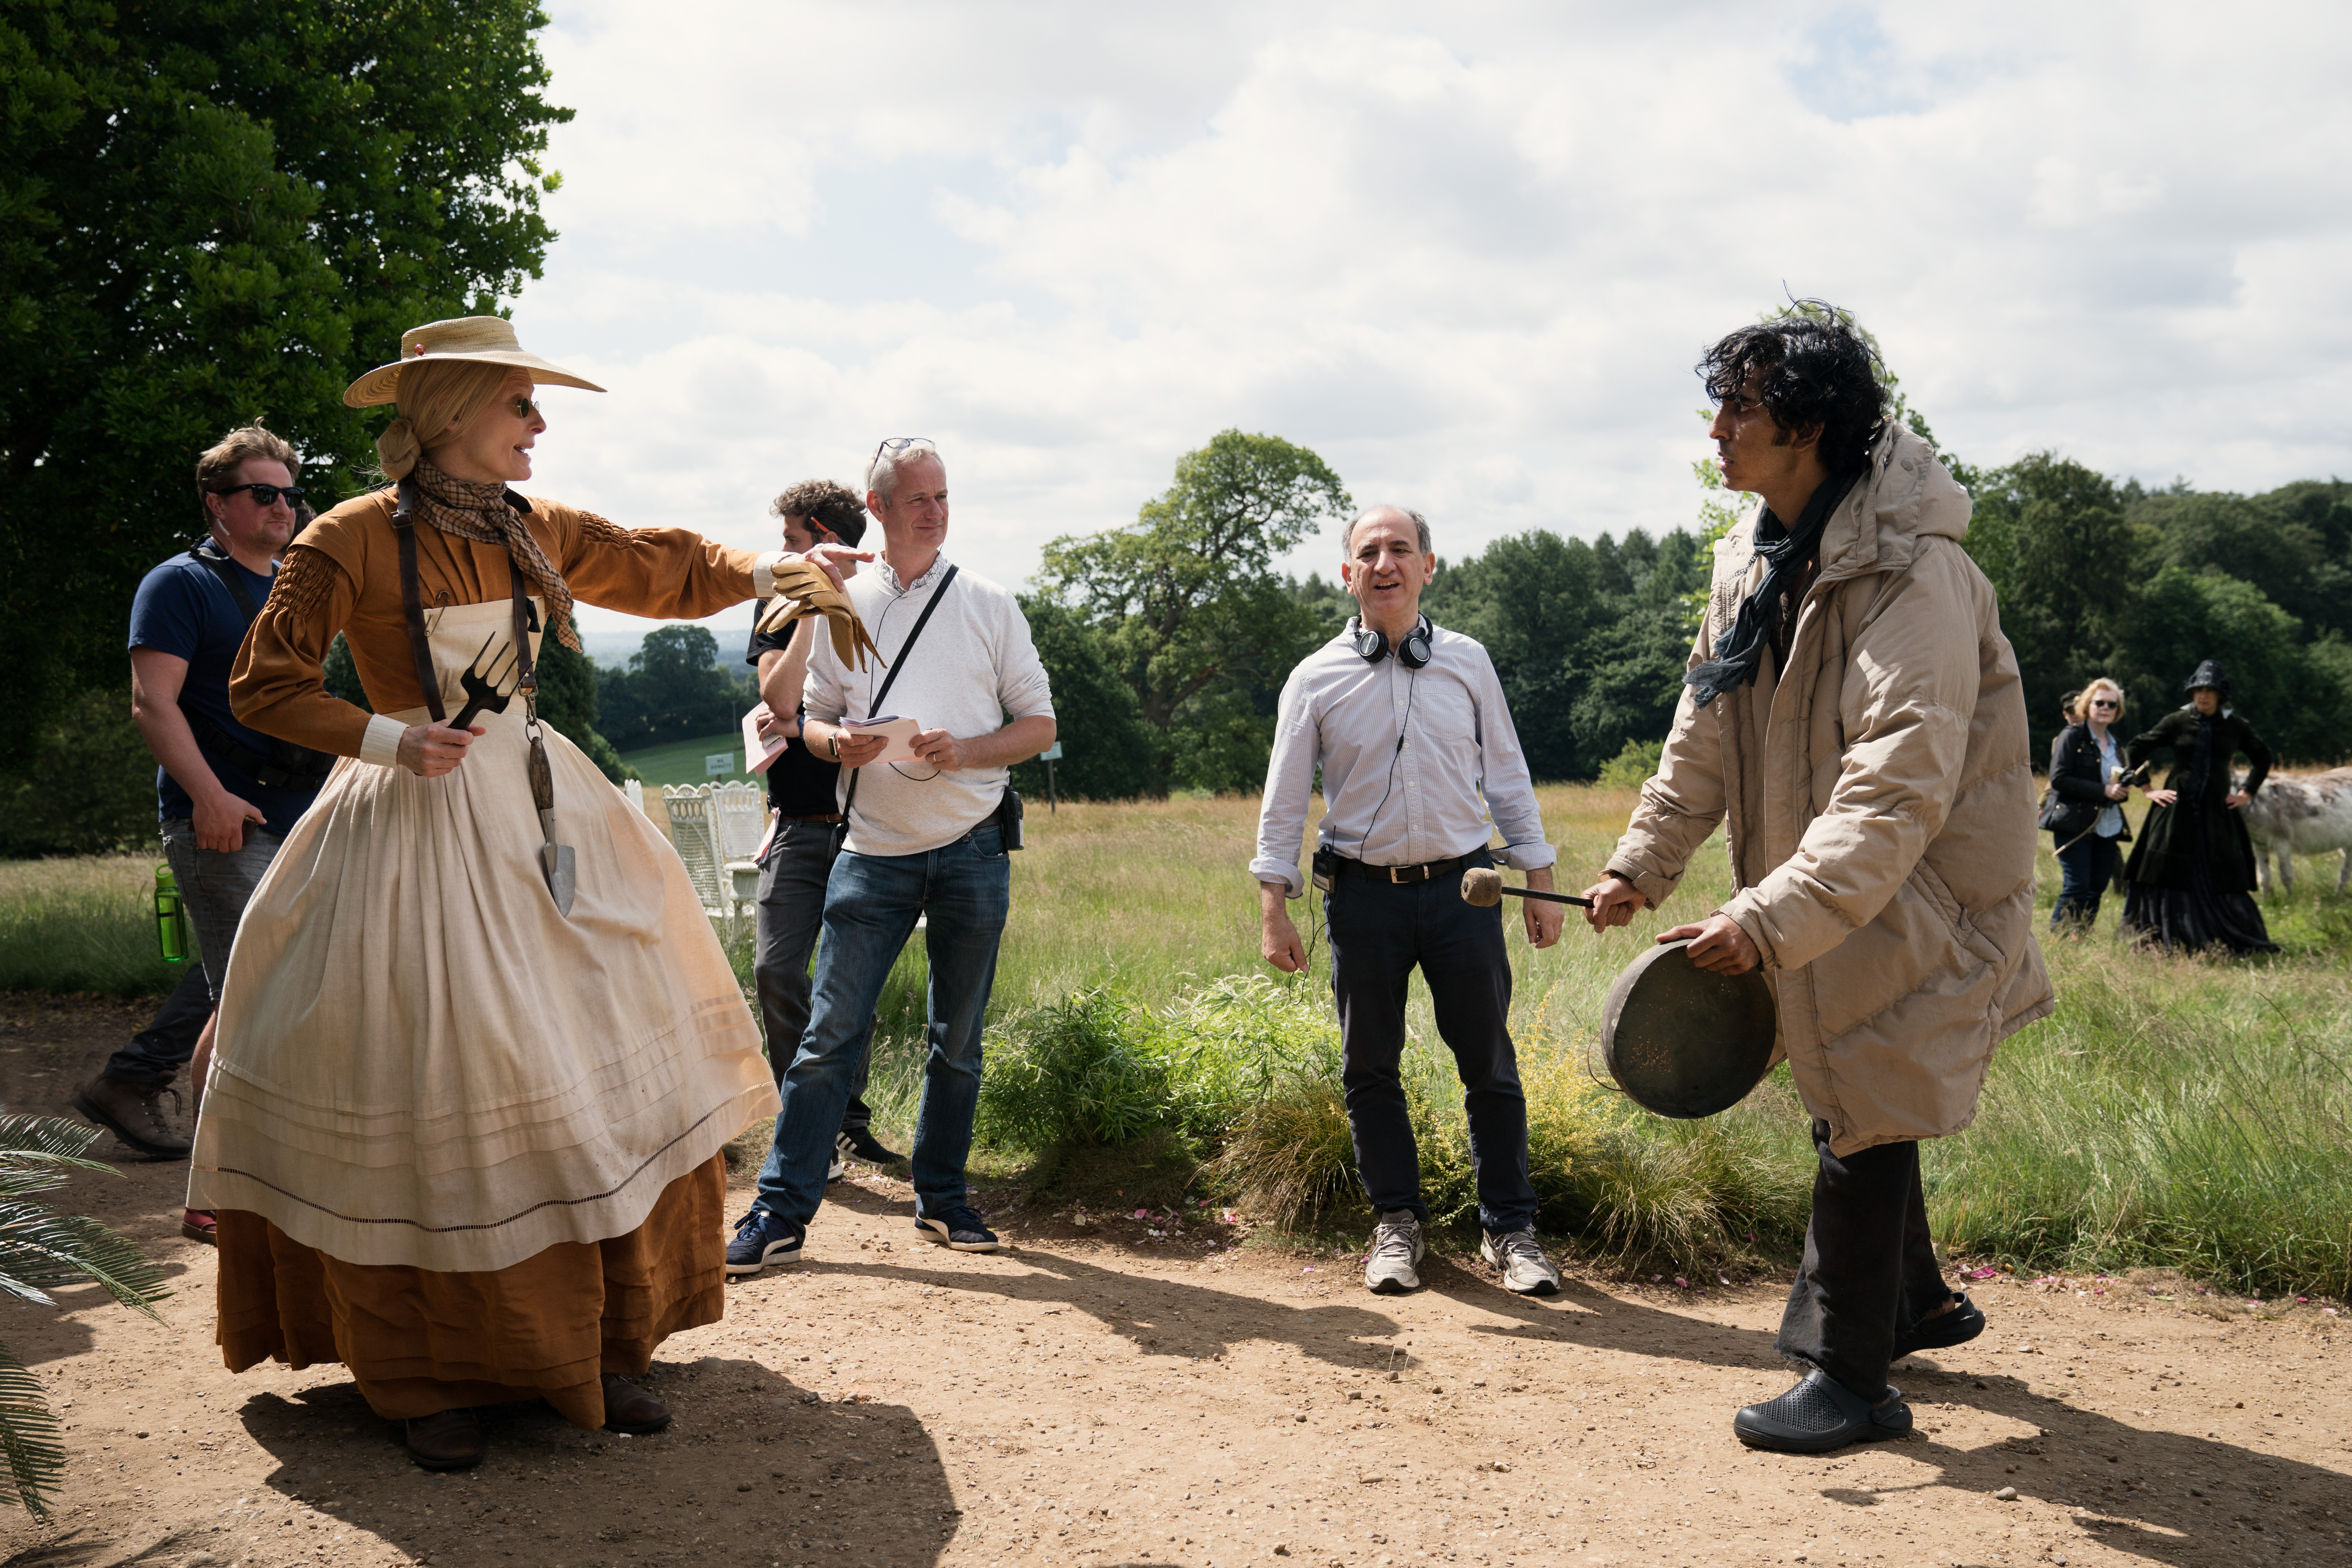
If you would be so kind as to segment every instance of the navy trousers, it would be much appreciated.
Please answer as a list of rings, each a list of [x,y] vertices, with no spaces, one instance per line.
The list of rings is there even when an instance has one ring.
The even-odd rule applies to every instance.
[[[1476,908],[1464,901],[1455,878],[1406,886],[1342,878],[1325,899],[1343,1047],[1343,1084],[1359,1171],[1375,1213],[1404,1209],[1426,1223],[1429,1214],[1421,1191],[1418,1154],[1400,1070],[1409,978],[1418,965],[1432,994],[1438,1033],[1453,1054],[1462,1083],[1482,1226],[1492,1235],[1533,1228],[1537,1202],[1529,1177],[1525,1100],[1507,1026],[1512,981],[1499,907]],[[1492,864],[1482,853],[1472,863]]]

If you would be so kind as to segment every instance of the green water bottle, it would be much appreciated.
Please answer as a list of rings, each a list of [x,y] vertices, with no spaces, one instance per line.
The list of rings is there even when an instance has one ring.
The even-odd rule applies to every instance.
[[[161,955],[166,963],[175,963],[186,962],[192,954],[187,915],[173,871],[169,864],[157,867],[154,903]]]

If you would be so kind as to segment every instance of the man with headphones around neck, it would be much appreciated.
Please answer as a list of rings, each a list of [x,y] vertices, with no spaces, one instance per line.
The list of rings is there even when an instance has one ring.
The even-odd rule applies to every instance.
[[[1286,973],[1304,969],[1307,954],[1285,904],[1305,892],[1297,863],[1318,768],[1328,805],[1314,858],[1316,886],[1323,890],[1343,1043],[1343,1081],[1358,1165],[1378,1221],[1364,1280],[1376,1294],[1416,1289],[1428,1213],[1400,1068],[1409,976],[1417,963],[1432,994],[1439,1033],[1454,1054],[1464,1086],[1486,1258],[1517,1294],[1556,1294],[1560,1277],[1535,1237],[1536,1197],[1529,1179],[1525,1103],[1507,1025],[1512,982],[1500,907],[1473,908],[1459,893],[1463,870],[1494,864],[1487,844],[1498,827],[1505,839],[1499,857],[1538,890],[1552,890],[1556,852],[1545,838],[1526,760],[1489,657],[1477,641],[1435,626],[1419,612],[1421,595],[1437,564],[1424,517],[1385,505],[1360,513],[1345,530],[1341,576],[1360,614],[1292,672],[1282,693],[1252,873],[1260,880],[1264,958]],[[1528,900],[1521,916],[1531,944],[1551,946],[1562,931],[1563,907]]]

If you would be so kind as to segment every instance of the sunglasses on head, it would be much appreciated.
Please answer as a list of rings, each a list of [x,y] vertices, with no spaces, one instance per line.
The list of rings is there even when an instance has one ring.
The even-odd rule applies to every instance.
[[[875,455],[877,459],[886,452],[896,454],[912,449],[937,451],[935,445],[929,437],[914,437],[886,438],[877,445]]]
[[[264,483],[249,483],[214,489],[209,493],[225,496],[249,491],[257,504],[266,507],[274,505],[282,496],[290,506],[299,504],[307,493],[300,486],[279,486]]]

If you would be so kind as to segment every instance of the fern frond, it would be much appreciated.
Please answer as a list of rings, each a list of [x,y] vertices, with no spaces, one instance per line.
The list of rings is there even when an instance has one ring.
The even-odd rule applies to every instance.
[[[0,1156],[21,1154],[79,1159],[105,1135],[101,1131],[65,1118],[0,1112]]]
[[[58,1422],[47,1405],[42,1384],[5,1345],[0,1345],[0,1461],[5,1461],[7,1484],[14,1489],[13,1500],[0,1494],[0,1500],[14,1500],[37,1519],[49,1516],[43,1495],[58,1490],[65,1463]]]

